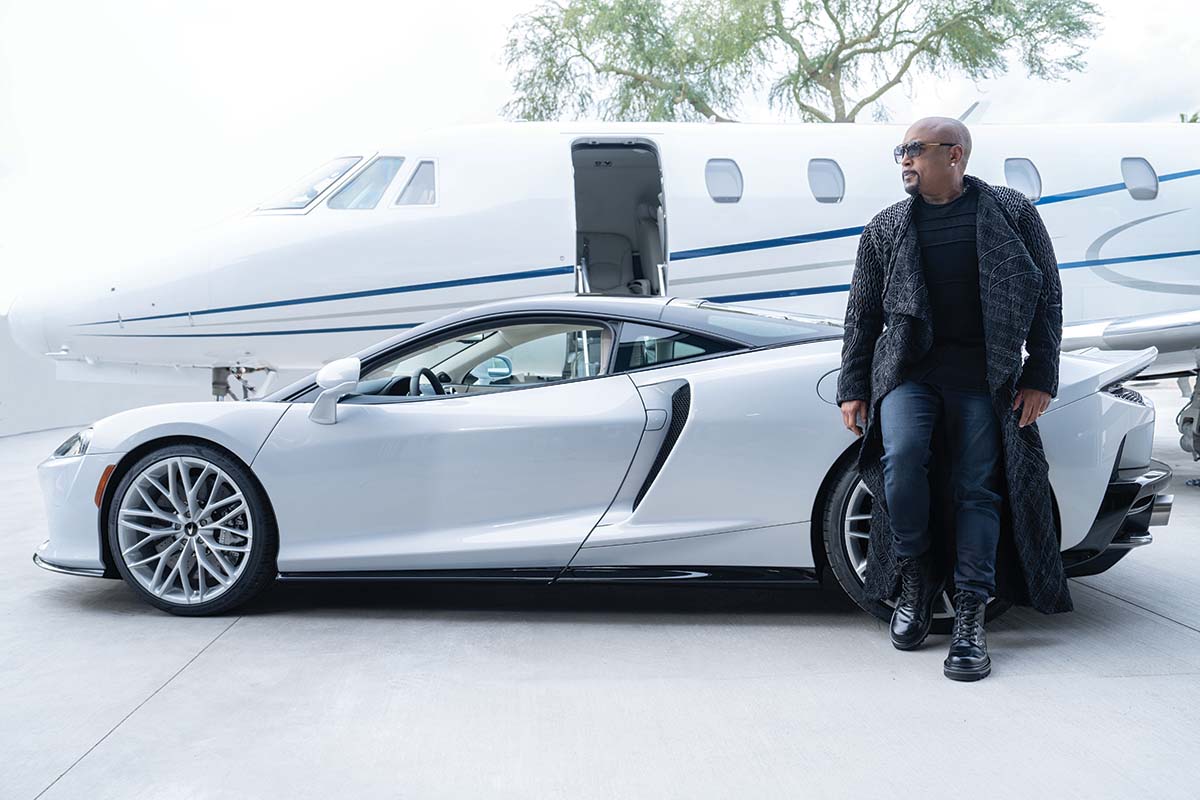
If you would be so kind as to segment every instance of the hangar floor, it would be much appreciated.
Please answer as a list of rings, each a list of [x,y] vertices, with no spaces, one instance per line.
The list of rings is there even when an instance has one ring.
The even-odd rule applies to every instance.
[[[1171,383],[1148,391],[1160,410],[1157,454],[1177,467],[1171,524],[1106,574],[1072,581],[1076,612],[1049,616],[1017,608],[987,628],[994,673],[978,684],[951,683],[940,673],[948,638],[934,635],[915,653],[892,649],[885,625],[859,612],[836,591],[671,590],[660,588],[279,585],[238,617],[177,619],[141,603],[120,582],[68,577],[37,570],[29,557],[46,532],[33,466],[65,436],[58,430],[0,440],[0,798],[595,797],[941,797],[965,791],[979,797],[1099,797],[1197,797],[1200,764],[1200,489],[1183,485],[1200,471],[1177,447],[1172,418],[1182,401]]]

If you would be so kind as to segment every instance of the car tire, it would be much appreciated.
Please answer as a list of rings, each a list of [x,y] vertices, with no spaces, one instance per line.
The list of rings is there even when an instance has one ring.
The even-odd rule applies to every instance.
[[[821,517],[823,546],[827,564],[844,592],[859,607],[881,620],[890,621],[895,605],[893,600],[881,602],[865,596],[861,574],[865,562],[867,543],[870,532],[870,504],[874,500],[859,477],[853,450],[835,466],[830,478]],[[931,632],[948,635],[953,629],[952,579],[948,578],[942,596],[935,604]],[[985,620],[990,621],[998,617],[1011,607],[1011,601],[991,597],[986,607]]]
[[[265,493],[246,465],[217,447],[191,443],[168,445],[143,455],[124,473],[111,498],[106,523],[106,535],[113,562],[122,578],[140,597],[159,609],[181,616],[204,616],[224,613],[254,598],[276,577],[277,526]]]

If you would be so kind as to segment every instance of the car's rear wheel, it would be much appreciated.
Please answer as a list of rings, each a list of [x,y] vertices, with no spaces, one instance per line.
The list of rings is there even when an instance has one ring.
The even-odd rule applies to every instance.
[[[277,536],[274,519],[263,491],[245,465],[216,448],[200,444],[175,444],[142,456],[124,475],[114,493],[108,516],[107,536],[114,563],[127,584],[150,604],[175,614],[194,616],[222,613],[256,596],[274,577]]]
[[[828,565],[842,589],[857,605],[882,620],[890,621],[895,605],[894,599],[881,602],[865,597],[863,586],[871,528],[871,512],[874,499],[866,485],[861,481],[853,458],[845,458],[837,465],[826,499],[822,521],[823,542]],[[947,577],[944,590],[935,602],[932,632],[945,634],[951,632],[954,618],[952,578]],[[1012,605],[1009,601],[993,597],[988,600],[985,620],[996,619]]]

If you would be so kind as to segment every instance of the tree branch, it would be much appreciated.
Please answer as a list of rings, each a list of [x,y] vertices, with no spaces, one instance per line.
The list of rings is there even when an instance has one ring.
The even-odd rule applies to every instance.
[[[811,70],[810,61],[801,42],[791,33],[791,29],[787,28],[784,21],[781,6],[778,0],[771,0],[774,19],[774,30],[778,37],[794,51],[802,63],[805,70]]]
[[[671,82],[629,69],[607,65],[599,65],[595,67],[598,72],[605,72],[618,75],[660,89],[669,89],[675,91],[699,113],[706,117],[719,122],[736,122],[736,120],[724,116],[716,112],[704,99],[688,88],[686,82]]]
[[[822,0],[822,5],[828,17],[832,22],[838,34],[840,46],[844,46],[846,42],[845,32],[838,18],[833,12],[830,6],[829,0]]]
[[[920,39],[902,62],[894,76],[873,92],[855,104],[848,117],[851,122],[863,108],[879,99],[882,95],[899,84],[903,77],[915,61],[916,57],[926,50],[930,43],[942,35],[955,23],[960,20],[960,16],[953,16]]]
[[[822,122],[828,123],[834,121],[827,113],[820,109],[805,102],[801,98],[798,86],[792,85],[792,99],[799,109]]]

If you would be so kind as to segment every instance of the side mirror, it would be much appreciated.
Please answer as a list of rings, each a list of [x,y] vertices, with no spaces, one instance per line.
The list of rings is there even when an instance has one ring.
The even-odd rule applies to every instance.
[[[493,381],[510,377],[513,372],[513,364],[511,358],[503,355],[497,355],[488,361],[486,371],[488,378]]]
[[[321,424],[334,424],[337,420],[336,411],[338,401],[344,396],[354,391],[357,387],[360,376],[361,362],[356,356],[333,361],[321,368],[317,375],[317,385],[323,389],[314,403],[309,415],[311,421]]]

